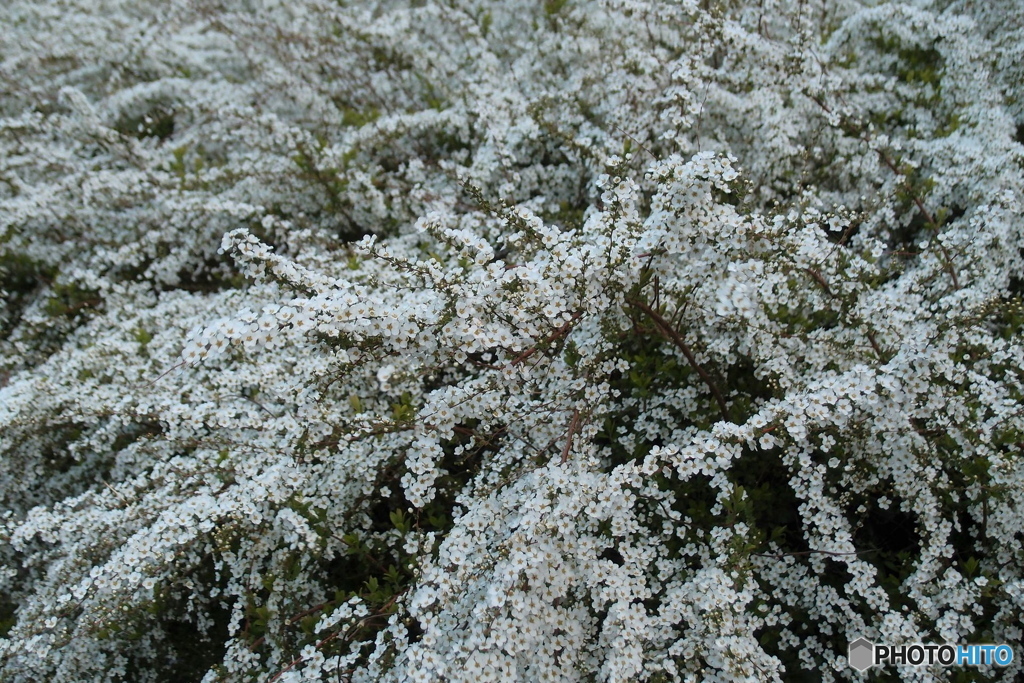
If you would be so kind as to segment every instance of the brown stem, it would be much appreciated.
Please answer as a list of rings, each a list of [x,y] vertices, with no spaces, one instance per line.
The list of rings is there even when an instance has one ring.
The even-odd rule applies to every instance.
[[[615,129],[635,143],[653,159],[657,162],[657,156],[637,139],[615,124],[610,122],[611,127],[615,128]]]
[[[903,184],[905,188],[911,196],[915,204],[925,219],[935,230],[939,230],[939,225],[932,214],[926,207],[921,199],[917,194],[912,192],[909,182],[905,180]],[[940,243],[939,246],[945,260],[945,269],[950,275],[955,289],[961,289],[956,271],[952,264],[952,258],[947,248]],[[905,178],[904,174],[900,171],[891,158],[881,150],[876,151],[887,167],[889,167],[896,174]]]
[[[874,332],[869,330],[866,335],[872,347],[879,359],[883,362],[888,362],[886,355],[882,351],[879,345],[876,340]]]
[[[393,596],[373,614],[352,625],[344,634],[344,640],[348,640],[358,629],[374,619],[386,614],[394,605],[398,599],[405,591],[404,589]],[[274,683],[303,660],[303,656],[299,656],[291,661],[282,669],[277,672],[273,677],[269,679],[268,683]],[[343,635],[341,630],[332,633],[316,643],[314,647],[318,651],[325,645]]]
[[[561,454],[561,462],[562,464],[566,463],[572,446],[574,436],[579,424],[580,414],[578,409],[574,409],[572,418],[569,425],[566,441]]]
[[[803,269],[810,274],[830,298],[834,298],[835,296],[824,277],[820,272],[813,268],[807,267]]]
[[[304,617],[324,608],[329,603],[320,603],[303,611],[287,620],[286,625],[292,625]],[[256,639],[249,647],[250,652],[254,651],[265,641],[266,637],[265,635]],[[248,632],[248,617],[246,623],[246,632]]]
[[[762,557],[766,557],[778,559],[789,556],[798,556],[814,554],[824,554],[832,556],[838,556],[857,555],[877,551],[874,549],[861,551],[843,552],[836,552],[812,549],[805,551],[799,551],[776,554],[764,553],[751,553],[751,555]]]
[[[537,351],[542,344],[545,345],[549,344],[568,333],[572,328],[573,324],[582,316],[582,312],[578,312],[573,315],[571,319],[565,323],[551,334],[542,342],[530,348],[523,352],[512,361],[512,365],[518,365],[525,361]]]
[[[823,275],[815,269],[808,267],[803,269],[810,274],[830,298],[835,298],[835,294],[831,290]],[[887,362],[887,356],[882,351],[876,339],[873,331],[868,331],[867,334],[868,341],[878,357],[883,362]]]
[[[645,313],[655,324],[661,333],[675,344],[682,352],[690,365],[697,373],[709,389],[718,405],[723,421],[729,421],[728,412],[724,398],[710,375],[698,364],[696,359],[689,347],[681,337],[662,316],[645,303],[638,300],[631,299],[626,302]]]
[[[893,161],[882,149],[875,150],[882,161],[893,173],[904,178],[903,185],[910,195],[921,214],[934,229],[938,230],[939,226],[934,217],[924,204],[921,198],[914,193],[904,173],[903,174]],[[953,264],[951,255],[946,247],[940,243],[939,248],[945,259],[945,269],[951,277],[955,289],[960,289],[959,279]],[[825,112],[831,114],[832,110],[819,98],[815,96],[810,97]],[[867,134],[862,134],[861,139],[870,145],[871,139]]]
[[[279,680],[282,676],[293,668],[303,660],[303,656],[299,656],[289,663],[275,675],[269,679],[268,683],[274,683]],[[329,635],[315,644],[315,649],[318,650],[325,645],[339,636],[342,632],[338,631]]]

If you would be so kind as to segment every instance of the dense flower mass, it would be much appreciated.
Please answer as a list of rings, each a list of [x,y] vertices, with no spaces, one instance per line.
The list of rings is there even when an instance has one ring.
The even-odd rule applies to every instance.
[[[526,3],[471,0],[8,0],[0,9],[0,676],[10,682],[149,681],[863,681],[845,660],[849,641],[1021,643],[1024,604],[1024,146],[1024,14],[1017,0],[546,0]],[[964,670],[894,664],[886,672],[904,680],[957,680]],[[1020,680],[1024,651],[1008,666],[970,669],[972,680]]]

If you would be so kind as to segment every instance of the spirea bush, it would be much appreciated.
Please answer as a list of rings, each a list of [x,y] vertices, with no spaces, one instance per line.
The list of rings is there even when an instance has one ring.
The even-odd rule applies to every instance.
[[[845,661],[847,643],[861,635],[875,642],[1021,642],[1024,604],[1024,344],[1022,193],[1024,189],[1024,20],[1018,2],[803,0],[545,0],[536,2],[263,0],[9,0],[0,10],[0,673],[2,681],[742,681],[863,680]],[[1019,680],[1021,651],[1009,668],[890,667],[885,674],[907,680]]]

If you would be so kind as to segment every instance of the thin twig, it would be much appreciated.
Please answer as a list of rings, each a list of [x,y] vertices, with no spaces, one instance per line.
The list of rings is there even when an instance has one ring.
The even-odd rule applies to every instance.
[[[923,201],[913,189],[905,174],[897,166],[892,158],[881,149],[875,149],[876,152],[883,163],[895,174],[903,179],[903,186],[926,221],[934,230],[938,231],[939,225],[932,213],[928,210]],[[960,290],[960,285],[958,275],[953,265],[952,258],[947,248],[940,241],[939,248],[945,260],[945,269],[950,275],[955,289]],[[810,98],[824,111],[828,114],[832,114],[832,111],[819,97],[811,95]],[[861,133],[861,140],[870,146],[872,141],[870,136],[866,133]]]
[[[565,444],[562,451],[561,458],[561,463],[564,464],[567,462],[573,441],[574,435],[578,428],[580,414],[578,409],[574,409],[572,418],[569,425]]]
[[[286,624],[291,626],[304,617],[324,608],[329,603],[321,603],[303,611],[287,620]],[[266,634],[256,639],[249,647],[249,652],[253,652],[266,640]]]
[[[275,418],[280,417],[271,411],[265,406],[254,398],[243,393],[240,393],[239,396],[244,399],[254,404],[268,414]]]
[[[571,330],[574,322],[582,316],[582,312],[578,312],[573,315],[571,319],[565,323],[542,342],[535,345],[523,352],[512,361],[512,365],[518,365],[525,361],[537,351],[542,344],[546,345],[551,343],[563,336]]]
[[[883,362],[888,362],[888,360],[878,344],[873,331],[869,330],[866,335],[870,344],[880,360]]]
[[[166,371],[151,381],[142,386],[148,388],[173,371],[182,367],[188,363],[186,361],[182,361],[177,364],[171,367]]]
[[[805,267],[804,270],[810,274],[830,298],[835,298],[835,294],[831,290],[825,278],[820,272],[813,268]]]
[[[697,145],[698,154],[701,150],[700,135],[700,130],[704,108],[707,98],[711,82],[710,79],[706,85],[704,95],[701,104],[695,129],[695,138]]]
[[[657,162],[657,157],[645,146],[641,142],[618,126],[615,123],[609,122],[609,125],[634,142],[649,155]]]
[[[347,641],[358,630],[374,619],[387,615],[389,610],[394,606],[400,596],[407,590],[405,588],[394,595],[373,614],[360,620],[354,624],[343,634],[341,630],[336,631],[327,636],[315,644],[315,649],[319,651],[324,646],[338,637],[343,635],[343,640]],[[274,683],[280,679],[286,673],[303,661],[304,657],[300,655],[294,659],[269,679],[268,683]]]
[[[858,555],[873,552],[877,552],[877,549],[872,549],[860,551],[842,552],[838,552],[812,549],[805,551],[797,551],[777,554],[765,553],[751,553],[752,556],[766,557],[778,559],[789,556],[800,556],[814,554],[822,554],[836,556]]]
[[[104,486],[108,489],[125,505],[129,505],[129,501],[118,491],[109,483],[105,481],[103,481]]]
[[[903,185],[910,195],[918,209],[927,222],[934,230],[938,231],[940,227],[931,213],[926,207],[920,197],[914,192],[905,174],[901,172],[890,157],[881,150],[876,150],[885,165],[898,175],[904,178]],[[939,247],[945,260],[945,269],[950,275],[955,289],[959,290],[960,286],[957,273],[952,263],[952,258],[947,248],[939,241]]]
[[[655,324],[664,336],[671,340],[683,353],[691,367],[695,370],[711,392],[718,405],[723,421],[730,421],[726,404],[723,396],[711,376],[700,366],[691,350],[682,338],[663,317],[644,302],[631,299],[626,302],[645,313]]]
[[[268,681],[268,683],[274,683],[280,679],[285,674],[297,665],[303,661],[303,657],[299,656],[289,663]],[[323,639],[316,643],[314,647],[318,651],[325,645],[341,635],[341,631],[337,631],[332,633]]]

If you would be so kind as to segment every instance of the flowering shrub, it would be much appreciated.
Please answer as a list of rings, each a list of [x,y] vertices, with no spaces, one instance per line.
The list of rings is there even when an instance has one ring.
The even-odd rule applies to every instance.
[[[1022,207],[1024,176],[1021,12],[1016,2],[804,0],[436,2],[13,0],[0,9],[0,497],[0,678],[11,681],[859,680],[845,660],[847,642],[1020,642],[1024,604]],[[890,671],[907,680],[953,680],[960,671],[905,666]],[[1021,660],[971,671],[972,680],[1017,680]]]

